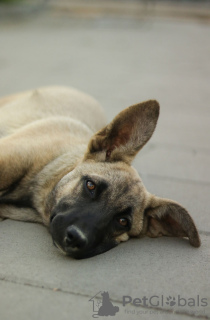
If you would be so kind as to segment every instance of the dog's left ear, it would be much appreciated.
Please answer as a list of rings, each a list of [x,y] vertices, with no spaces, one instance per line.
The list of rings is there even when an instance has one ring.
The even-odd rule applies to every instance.
[[[199,247],[201,245],[199,235],[193,220],[188,212],[179,204],[173,201],[167,199],[163,199],[152,195],[148,206],[145,211],[143,233],[150,237],[168,236],[181,237],[188,237],[191,245],[195,247]]]
[[[93,159],[96,161],[123,161],[127,163],[130,163],[139,150],[145,145],[152,135],[155,129],[159,114],[159,105],[157,101],[153,100],[148,101],[131,106],[119,113],[110,124],[95,134],[90,141],[87,152],[84,159]]]

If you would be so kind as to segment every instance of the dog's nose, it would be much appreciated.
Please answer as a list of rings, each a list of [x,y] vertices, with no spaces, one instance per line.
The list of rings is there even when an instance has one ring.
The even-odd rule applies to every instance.
[[[75,248],[81,249],[84,248],[87,243],[87,239],[85,235],[77,226],[72,225],[67,228],[66,233],[65,241],[66,245],[70,247]]]

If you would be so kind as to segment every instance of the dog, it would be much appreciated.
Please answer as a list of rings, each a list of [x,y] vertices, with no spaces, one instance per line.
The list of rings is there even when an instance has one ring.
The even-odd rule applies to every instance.
[[[155,196],[147,191],[138,173],[131,165],[132,160],[151,137],[155,129],[159,115],[159,105],[157,101],[151,100],[133,105],[121,111],[107,126],[103,110],[95,99],[75,89],[63,87],[46,87],[2,98],[0,102],[0,213],[1,220],[7,218],[18,220],[43,223],[49,230],[54,243],[63,253],[77,259],[88,258],[105,252],[132,237],[141,237],[145,235],[151,237],[168,236],[187,237],[192,246],[199,247],[200,243],[199,235],[195,225],[189,213],[177,202]]]

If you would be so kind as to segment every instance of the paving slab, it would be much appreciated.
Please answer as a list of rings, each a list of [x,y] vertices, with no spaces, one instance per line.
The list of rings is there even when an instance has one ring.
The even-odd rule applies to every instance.
[[[186,240],[170,238],[151,239],[147,238],[139,239],[133,239],[104,254],[85,260],[77,260],[64,256],[54,248],[50,236],[43,226],[37,224],[18,222],[7,220],[0,223],[0,250],[1,254],[0,263],[0,279],[5,281],[53,290],[55,288],[65,292],[92,297],[99,292],[108,291],[112,299],[122,304],[123,296],[129,296],[142,299],[145,295],[148,299],[156,295],[151,303],[146,302],[145,306],[150,308],[157,305],[158,309],[167,309],[171,311],[184,313],[189,315],[192,313],[210,315],[210,311],[208,302],[210,298],[209,293],[209,266],[210,260],[209,237],[202,235],[202,246],[198,249],[192,248]],[[178,298],[182,306],[168,307],[165,300],[170,296],[174,297],[178,305]],[[195,307],[186,305],[184,300],[195,299]],[[201,299],[207,299],[207,306],[201,308]],[[161,304],[160,299],[165,301]],[[198,295],[200,299],[197,303]]]
[[[1,290],[0,292],[1,306],[5,306],[1,312],[1,319],[8,320],[19,320],[28,319],[32,320],[61,319],[59,320],[73,319],[77,320],[81,319],[85,320],[88,319],[92,319],[97,312],[93,310],[93,301],[90,301],[91,297],[73,294],[55,289],[49,289],[29,286],[29,285],[13,283],[8,281],[0,281]],[[119,308],[119,311],[115,314],[114,319],[119,320],[143,319],[144,320],[152,319],[159,320],[185,320],[190,319],[189,316],[181,314],[177,315],[163,310],[158,310],[139,307],[127,306],[126,308],[122,307],[122,304],[116,301],[110,301],[114,306]],[[101,300],[97,299],[96,302]]]
[[[173,146],[176,150],[179,146],[181,150],[186,151],[190,151],[195,154],[196,153],[204,153],[209,155],[209,150],[210,144],[207,137],[209,136],[209,125],[210,121],[209,114],[205,111],[206,105],[201,105],[203,106],[196,110],[196,106],[193,110],[189,110],[182,104],[184,111],[174,109],[173,104],[169,103],[168,108],[170,110],[165,110],[164,106],[160,102],[160,114],[158,123],[156,129],[155,133],[152,138],[151,142],[156,144],[164,145],[170,150]]]
[[[86,23],[68,19],[53,19],[43,16],[20,23],[16,22],[2,27],[1,37],[2,49],[0,54],[1,62],[1,73],[4,80],[0,89],[1,95],[42,85],[59,84],[72,85],[95,95],[104,106],[117,111],[130,104],[138,101],[153,98],[160,100],[163,112],[167,111],[175,113],[181,110],[188,110],[190,114],[196,112],[200,109],[208,111],[209,88],[208,83],[210,69],[208,61],[210,44],[207,40],[209,33],[209,25],[177,22],[165,22],[149,20],[144,23],[124,19],[119,28],[117,21],[94,20]]]
[[[144,154],[142,153],[135,162],[142,173],[146,172],[154,175],[154,174],[167,177],[176,178],[196,182],[210,183],[210,169],[209,165],[210,161],[210,153],[195,152],[188,150],[180,149],[175,147],[167,146],[169,147],[161,146],[155,146],[149,150],[151,151]]]

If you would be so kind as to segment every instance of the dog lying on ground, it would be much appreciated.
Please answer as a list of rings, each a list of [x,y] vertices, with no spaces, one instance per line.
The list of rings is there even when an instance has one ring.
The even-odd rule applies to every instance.
[[[49,87],[2,98],[0,103],[0,217],[25,221],[40,222],[47,226],[51,232],[54,244],[64,253],[78,259],[90,257],[104,252],[127,240],[131,237],[138,237],[144,235],[152,237],[165,236],[188,237],[191,245],[198,248],[200,244],[199,235],[192,219],[189,214],[182,206],[175,202],[167,199],[163,199],[149,193],[145,188],[137,172],[130,164],[137,153],[151,137],[155,129],[159,114],[159,104],[154,100],[148,101],[134,105],[124,110],[117,115],[112,122],[106,125],[103,111],[97,102],[89,96],[74,89],[59,87]]]

